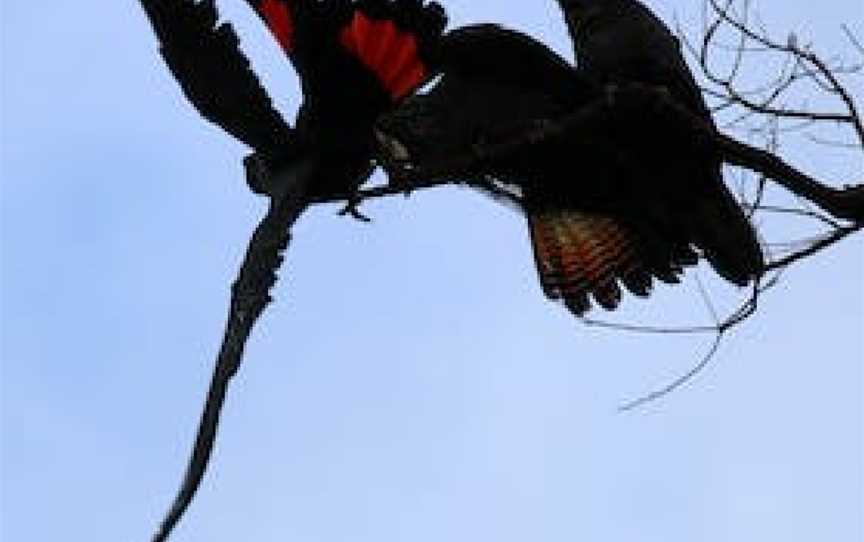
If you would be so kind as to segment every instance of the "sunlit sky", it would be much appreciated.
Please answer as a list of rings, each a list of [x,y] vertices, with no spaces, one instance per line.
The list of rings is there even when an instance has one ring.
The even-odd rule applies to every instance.
[[[686,388],[634,412],[619,413],[616,406],[664,385],[689,369],[711,344],[711,336],[659,337],[588,328],[542,297],[523,217],[466,189],[450,187],[367,204],[371,225],[335,216],[337,206],[318,207],[301,218],[272,304],[253,334],[240,375],[231,390],[212,467],[173,541],[526,541],[799,542],[864,540],[864,404],[864,238],[860,234],[792,268],[761,302],[758,314],[725,339],[709,368]],[[0,170],[2,429],[0,449],[0,539],[7,541],[146,541],[173,497],[185,466],[224,323],[230,283],[265,202],[247,192],[240,161],[248,150],[196,116],[161,62],[151,30],[136,2],[40,2],[4,0],[0,8]],[[840,29],[843,23],[864,36],[864,8],[855,0],[818,3],[761,0],[762,19],[781,36],[791,31],[826,53],[851,53]],[[529,32],[571,58],[566,32],[554,2],[501,2],[445,1],[453,25],[490,20]],[[291,116],[298,103],[296,78],[271,39],[241,0],[219,1],[281,109]],[[639,323],[703,323],[711,320],[694,281],[697,274],[722,306],[733,294],[702,267],[684,284],[643,301],[625,301],[624,318]],[[789,145],[780,150],[797,164],[839,184],[860,179],[861,156],[838,149]],[[663,16],[697,32],[698,3],[667,0],[649,3]]]

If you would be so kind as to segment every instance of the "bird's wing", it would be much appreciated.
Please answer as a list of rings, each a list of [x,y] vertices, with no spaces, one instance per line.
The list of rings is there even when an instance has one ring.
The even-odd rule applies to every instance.
[[[446,14],[439,4],[422,0],[246,0],[264,21],[299,73],[306,96],[320,92],[346,96],[344,86],[362,84],[369,80],[393,102],[404,98],[433,75],[441,33],[446,25]],[[363,91],[354,87],[351,92],[362,95]],[[361,72],[372,75],[371,79],[363,76]]]
[[[273,105],[270,98],[251,69],[249,62],[239,48],[239,41],[230,23],[218,24],[218,14],[213,0],[140,0],[160,43],[161,54],[188,99],[203,117],[219,126],[234,137],[260,152],[270,152],[285,148],[292,138],[292,130]]]
[[[583,103],[592,97],[594,90],[591,83],[575,70],[573,66],[543,43],[523,33],[494,24],[465,25],[447,33],[442,44],[442,71],[450,73],[459,72],[474,80],[494,81],[499,84],[524,90],[541,91],[557,102],[570,105]]]
[[[666,87],[673,96],[692,111],[710,120],[710,114],[698,85],[684,58],[679,40],[662,20],[639,0],[557,0],[563,13],[580,69],[584,69],[594,77],[604,82],[638,81],[643,83]]]
[[[695,264],[698,258],[686,239],[675,234],[675,225],[664,222],[662,209],[643,217],[638,209],[654,207],[655,199],[640,200],[632,210],[620,202],[590,211],[585,200],[615,189],[611,177],[618,174],[603,140],[585,142],[565,132],[535,140],[530,133],[543,134],[544,128],[556,124],[598,96],[596,88],[578,78],[576,73],[538,44],[512,32],[488,25],[453,31],[445,41],[441,79],[425,93],[413,97],[379,121],[377,126],[387,167],[398,170],[400,164],[409,173],[431,171],[445,179],[467,182],[491,191],[502,184],[488,184],[489,179],[520,188],[515,199],[527,217],[540,282],[548,298],[561,301],[576,314],[581,315],[595,303],[611,310],[619,305],[623,287],[638,296],[648,296],[655,279],[671,283],[678,282],[684,267]],[[546,84],[557,80],[562,81],[550,89]],[[514,194],[497,190],[494,195]]]
[[[140,0],[161,42],[163,55],[185,93],[201,114],[264,154],[284,154],[283,146],[290,142],[292,132],[274,109],[237,46],[237,38],[229,25],[216,26],[218,16],[212,1]],[[331,20],[347,20],[348,24],[337,26],[338,47],[328,52],[312,31],[327,29],[304,24],[306,11],[277,12],[276,19],[266,6],[262,12],[277,36],[296,30],[296,48],[291,56],[305,84],[322,74],[335,75],[323,86],[335,95],[343,95],[351,104],[366,99],[366,94],[340,75],[346,58],[353,58],[356,65],[348,68],[362,71],[377,79],[391,101],[399,100],[431,74],[431,63],[416,64],[418,58],[429,58],[444,27],[443,11],[417,2],[402,0],[394,2],[362,2],[338,4],[352,6],[348,20],[336,14],[318,13],[321,25]],[[285,177],[276,183],[284,189],[271,196],[271,207],[253,235],[239,274],[233,286],[228,320],[194,446],[180,490],[152,541],[165,541],[193,499],[209,461],[228,384],[239,368],[245,343],[256,320],[270,300],[269,292],[289,239],[288,230],[308,203],[311,186],[319,173],[315,156],[301,157],[273,174]],[[310,1],[296,3],[305,9],[337,7],[337,2]],[[279,13],[296,15],[296,27],[290,18],[286,27]],[[413,8],[413,15],[399,15],[395,10]],[[381,41],[377,33],[391,36]],[[400,31],[408,26],[414,33]]]
[[[583,315],[594,303],[612,310],[620,303],[623,287],[641,298],[650,294],[654,279],[677,284],[685,267],[697,263],[698,257],[686,239],[675,234],[675,225],[659,220],[650,221],[637,210],[614,212],[587,211],[580,203],[580,191],[610,174],[600,165],[587,166],[588,172],[575,162],[566,168],[559,155],[567,152],[570,145],[535,143],[526,135],[551,119],[540,116],[545,111],[542,102],[534,104],[536,116],[527,110],[526,103],[543,98],[520,92],[511,93],[506,86],[473,82],[446,73],[429,93],[412,97],[391,114],[386,115],[378,122],[378,135],[387,158],[382,161],[392,179],[405,171],[409,176],[421,171],[445,180],[468,183],[511,203],[515,202],[527,218],[539,279],[547,298],[562,301],[574,314]],[[570,158],[576,160],[592,150],[581,146]],[[521,106],[506,107],[507,100],[521,100]],[[645,207],[652,206],[655,201],[649,198],[639,204]],[[516,114],[520,109],[527,114],[523,118]],[[489,105],[502,100],[497,108]]]

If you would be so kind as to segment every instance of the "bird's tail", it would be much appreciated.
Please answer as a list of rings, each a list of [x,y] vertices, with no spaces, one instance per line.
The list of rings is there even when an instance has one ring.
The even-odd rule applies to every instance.
[[[315,79],[329,67],[320,65],[323,50],[338,50],[354,59],[365,70],[373,75],[378,84],[393,101],[404,98],[430,77],[437,66],[441,35],[446,24],[446,14],[438,3],[419,0],[247,0],[267,25],[283,49],[294,62],[302,78]],[[332,78],[331,83],[350,86],[359,83],[345,72],[345,66],[338,65],[338,71],[343,71],[342,78]]]
[[[679,283],[685,268],[697,264],[700,256],[693,248],[694,244],[721,277],[743,287],[760,275],[764,265],[763,255],[755,232],[738,203],[721,183],[691,205],[679,226],[660,217],[644,217],[636,224],[619,217],[550,206],[533,206],[529,203],[526,210],[538,273],[544,293],[551,299],[563,301],[570,311],[580,316],[590,309],[593,302],[608,310],[616,309],[622,297],[622,286],[638,297],[648,297],[655,279],[668,284]]]
[[[745,286],[760,275],[764,267],[764,257],[756,232],[741,207],[717,174],[715,179],[707,189],[707,193],[694,200],[693,208],[688,210],[685,220],[693,243],[700,248],[704,256],[719,275],[736,285]]]
[[[431,53],[439,44],[440,34],[446,22],[443,10],[433,2],[426,6],[417,1],[368,0],[358,3],[349,23],[342,28],[339,39],[342,46],[372,72],[395,101],[409,94],[431,75],[432,67],[437,61],[436,54]]]
[[[621,285],[635,295],[646,298],[651,292],[653,277],[667,283],[678,283],[685,266],[694,265],[699,257],[684,243],[675,243],[660,235],[652,235],[645,228],[635,229],[618,218],[605,215],[581,212],[567,209],[546,208],[527,210],[536,264],[541,284],[548,298],[562,300],[569,310],[578,315],[584,314],[592,305],[591,300],[608,310],[614,310],[621,301]]]

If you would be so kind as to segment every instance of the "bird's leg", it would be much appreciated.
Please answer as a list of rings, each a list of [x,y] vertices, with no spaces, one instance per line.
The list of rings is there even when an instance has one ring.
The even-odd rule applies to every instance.
[[[375,169],[377,164],[370,161],[368,168],[363,171],[359,176],[354,189],[348,196],[346,206],[337,214],[340,216],[349,216],[361,222],[369,223],[373,220],[360,212],[359,207],[362,203],[364,198],[360,188],[369,178]]]
[[[247,184],[252,192],[269,198],[274,201],[281,200],[286,191],[285,180],[286,176],[276,174],[280,168],[275,168],[266,155],[257,152],[247,156],[244,160]],[[368,223],[372,220],[360,212],[359,207],[364,198],[358,188],[347,196],[347,202],[344,208],[338,212],[339,216],[349,216],[359,221]],[[375,167],[371,167],[360,177],[366,180]]]

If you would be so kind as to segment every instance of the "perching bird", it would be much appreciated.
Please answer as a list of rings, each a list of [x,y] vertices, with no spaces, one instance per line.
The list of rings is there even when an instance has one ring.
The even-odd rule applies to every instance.
[[[295,147],[289,152],[265,157],[272,167],[278,168],[300,156],[316,158],[316,166],[320,170],[311,188],[311,196],[342,195],[348,197],[371,173],[375,148],[371,128],[378,116],[398,103],[434,74],[439,38],[446,24],[443,8],[434,2],[425,4],[419,0],[247,0],[264,21],[292,62],[300,78],[303,100],[296,122]]]
[[[190,503],[200,483],[210,456],[229,380],[238,370],[246,338],[266,303],[289,238],[288,229],[306,206],[317,198],[350,198],[372,171],[375,147],[372,127],[378,117],[396,105],[434,74],[437,50],[446,21],[443,9],[437,3],[420,0],[248,0],[288,55],[300,77],[303,101],[293,130],[277,112],[239,48],[239,40],[229,23],[220,24],[213,0],[140,0],[159,40],[162,55],[187,98],[201,115],[256,151],[246,165],[259,173],[250,177],[252,189],[271,197],[270,209],[254,233],[232,292],[228,322],[189,465],[178,495],[152,541],[164,542]]]
[[[513,147],[504,156],[486,157],[475,167],[453,173],[485,177],[512,196],[527,216],[540,282],[548,298],[561,299],[572,312],[582,316],[591,306],[591,300],[610,310],[619,305],[622,285],[636,296],[648,296],[654,278],[670,283],[678,282],[684,267],[696,264],[701,250],[721,275],[741,285],[757,274],[761,261],[751,228],[721,185],[702,187],[715,178],[685,178],[676,162],[688,151],[686,142],[668,141],[664,150],[639,137],[609,133],[610,127],[600,124],[592,130]],[[383,149],[392,159],[389,168],[407,170],[446,161],[449,156],[537,132],[603,96],[603,82],[573,67],[542,44],[525,35],[493,25],[477,25],[458,29],[446,34],[442,48],[442,77],[430,91],[411,99],[378,122],[377,133]],[[716,242],[703,232],[730,233],[721,243],[748,243],[744,248],[717,254]],[[743,221],[719,231],[718,219]],[[747,232],[742,241],[739,229]]]
[[[574,47],[578,69],[589,78],[600,84],[622,84],[634,82],[665,88],[674,99],[716,131],[716,127],[699,87],[683,57],[679,40],[655,14],[637,0],[557,0],[565,16]],[[760,274],[764,265],[763,254],[754,230],[734,198],[724,186],[720,161],[687,162],[687,156],[680,156],[675,166],[668,168],[668,174],[679,178],[682,186],[690,186],[680,194],[686,197],[682,204],[682,221],[705,256],[721,276],[738,285],[745,285]],[[673,140],[661,143],[673,147],[681,142]]]
[[[163,57],[188,98],[201,114],[256,151],[256,163],[271,172],[302,163],[316,171],[308,188],[308,196],[349,196],[371,173],[374,148],[371,127],[377,117],[411,93],[434,73],[438,42],[447,20],[439,4],[414,0],[247,0],[276,38],[300,77],[303,98],[293,130],[275,110],[238,46],[239,41],[230,23],[218,24],[218,15],[213,0],[141,0],[159,39]],[[252,189],[262,193],[278,192],[279,187],[253,184]]]

